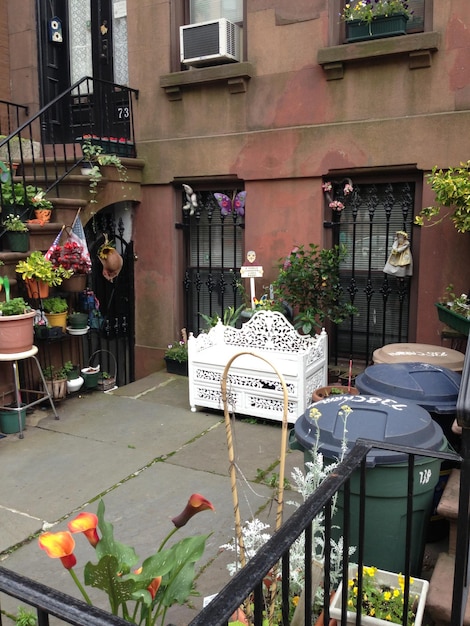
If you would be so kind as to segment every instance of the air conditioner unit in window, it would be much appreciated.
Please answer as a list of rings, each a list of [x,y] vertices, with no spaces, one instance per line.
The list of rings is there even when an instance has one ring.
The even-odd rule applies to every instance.
[[[180,27],[180,40],[181,62],[187,65],[198,67],[223,63],[240,61],[240,43],[241,27],[223,18],[216,20],[187,25]]]

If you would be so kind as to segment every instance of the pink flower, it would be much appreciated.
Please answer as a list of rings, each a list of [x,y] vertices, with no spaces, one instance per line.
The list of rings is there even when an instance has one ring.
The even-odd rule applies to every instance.
[[[326,182],[322,184],[322,188],[325,193],[327,192],[331,192],[332,190],[332,185],[330,182]]]
[[[344,204],[341,202],[336,200],[329,203],[329,206],[332,210],[340,212],[341,211],[344,209]]]
[[[345,195],[349,195],[353,191],[353,187],[352,184],[348,183],[346,183],[343,190]]]

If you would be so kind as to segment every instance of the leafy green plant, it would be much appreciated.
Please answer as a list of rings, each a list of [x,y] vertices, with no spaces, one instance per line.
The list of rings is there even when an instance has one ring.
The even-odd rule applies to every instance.
[[[222,319],[222,323],[226,326],[230,326],[234,327],[239,319],[242,312],[246,309],[246,305],[242,304],[237,308],[230,306],[224,309],[222,318],[220,318],[219,314],[215,313],[211,316],[199,312],[200,317],[204,320],[208,328],[214,327],[218,323],[219,319]]]
[[[55,267],[50,260],[45,258],[41,251],[33,251],[27,259],[19,261],[16,267],[16,272],[21,275],[25,279],[31,279],[44,282],[51,286],[57,286],[62,284],[63,280],[72,276],[73,270],[66,270],[61,266]]]
[[[340,264],[347,254],[345,245],[335,246],[330,249],[321,249],[315,244],[310,244],[307,248],[302,245],[294,248],[288,257],[279,261],[279,274],[273,285],[274,292],[276,299],[287,302],[293,307],[295,314],[295,326],[301,329],[304,334],[313,334],[324,325],[326,319],[338,324],[350,316],[357,314],[357,309],[349,303],[342,301],[343,291],[340,281]]]
[[[61,297],[51,297],[43,300],[42,302],[43,308],[46,313],[52,314],[63,313],[68,310],[68,304],[66,299]]]
[[[465,163],[460,163],[459,167],[451,168],[444,170],[434,167],[431,173],[425,177],[430,184],[434,192],[437,205],[423,208],[415,218],[415,224],[422,226],[424,225],[424,221],[431,222],[428,226],[432,226],[441,222],[447,217],[450,217],[457,231],[461,233],[470,231],[470,160]],[[442,207],[448,207],[453,210],[443,216],[440,215]]]
[[[8,300],[10,301],[0,303],[0,310],[2,315],[5,316],[19,315],[33,311],[29,305],[28,305],[22,297],[18,297]]]
[[[3,226],[6,231],[11,232],[28,232],[28,229],[26,225],[22,220],[20,216],[11,214],[6,217],[6,218],[3,222]]]
[[[36,615],[34,611],[29,611],[23,607],[19,606],[17,614],[15,620],[15,626],[37,626],[37,619]]]
[[[93,142],[88,138],[82,142],[82,151],[85,161],[89,162],[91,166],[89,174],[90,179],[89,186],[90,193],[92,197],[89,203],[97,203],[96,197],[98,190],[98,185],[103,177],[99,166],[114,166],[118,172],[120,182],[126,182],[128,178],[126,167],[122,163],[121,159],[116,155],[105,154],[103,147]]]
[[[67,378],[67,370],[65,366],[59,367],[53,365],[49,365],[42,368],[43,373],[46,380],[51,381],[58,380],[62,380]]]

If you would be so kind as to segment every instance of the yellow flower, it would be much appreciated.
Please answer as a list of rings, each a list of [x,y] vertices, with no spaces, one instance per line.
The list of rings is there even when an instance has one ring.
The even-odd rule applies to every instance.
[[[310,410],[309,415],[310,418],[316,420],[317,420],[321,417],[321,413],[316,407],[312,407]]]
[[[386,602],[390,601],[392,595],[390,591],[385,591],[384,594],[384,599]]]

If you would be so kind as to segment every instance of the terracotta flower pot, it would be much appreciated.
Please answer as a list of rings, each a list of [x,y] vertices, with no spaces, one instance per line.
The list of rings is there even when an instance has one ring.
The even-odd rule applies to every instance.
[[[49,294],[49,285],[41,281],[34,279],[27,279],[26,277],[25,281],[28,297],[36,299],[41,298],[47,298]]]
[[[50,222],[52,211],[51,209],[36,209],[35,212],[35,218],[41,222],[46,223]]]
[[[358,390],[354,387],[350,387],[342,385],[336,384],[338,385],[330,385],[323,387],[319,388],[313,392],[312,397],[312,402],[317,402],[333,394],[338,395],[358,395]]]
[[[33,321],[37,312],[33,311],[22,315],[0,316],[0,353],[12,354],[24,352],[32,349],[34,338]]]

